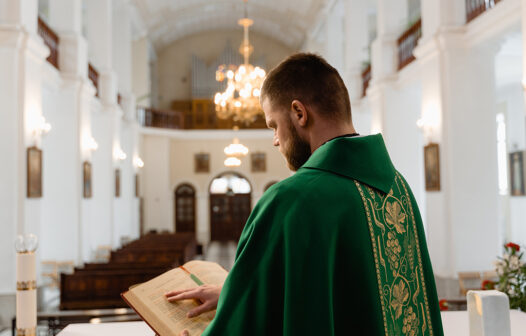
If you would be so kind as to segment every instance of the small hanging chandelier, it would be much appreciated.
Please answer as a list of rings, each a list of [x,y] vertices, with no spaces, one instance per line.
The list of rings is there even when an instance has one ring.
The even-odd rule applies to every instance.
[[[235,157],[229,157],[224,161],[224,165],[227,167],[237,167],[241,165],[241,160]]]
[[[248,154],[249,150],[247,147],[240,143],[238,138],[237,137],[233,139],[233,143],[232,143],[226,147],[225,146],[224,152],[227,156],[232,157],[240,157],[245,156]]]
[[[216,72],[216,80],[220,82],[227,80],[227,89],[223,92],[217,92],[214,100],[216,107],[217,116],[222,119],[227,119],[233,116],[233,120],[248,124],[255,120],[262,111],[259,103],[260,89],[266,74],[265,70],[259,67],[255,67],[249,63],[249,58],[253,51],[253,47],[249,41],[249,27],[253,24],[253,20],[249,19],[247,13],[247,0],[244,0],[245,6],[245,17],[239,20],[238,24],[244,27],[244,40],[240,47],[239,52],[244,56],[244,63],[238,67],[232,66],[221,65]]]
[[[240,159],[248,154],[249,150],[245,145],[241,144],[238,138],[234,136],[233,142],[223,149],[225,154],[226,154],[227,158],[223,164],[227,167],[236,167],[241,165],[241,161]],[[233,130],[236,132],[239,130],[239,126],[234,126]]]

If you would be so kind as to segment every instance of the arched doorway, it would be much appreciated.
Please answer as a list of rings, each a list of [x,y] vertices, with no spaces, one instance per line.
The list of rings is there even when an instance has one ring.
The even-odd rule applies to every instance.
[[[195,233],[196,231],[195,225],[196,219],[195,212],[196,214],[195,188],[191,185],[187,183],[183,183],[178,186],[175,190],[175,232],[191,232]]]
[[[238,241],[251,210],[251,193],[252,189],[248,180],[238,173],[232,172],[226,172],[216,177],[210,184],[210,208],[211,230],[211,241]]]

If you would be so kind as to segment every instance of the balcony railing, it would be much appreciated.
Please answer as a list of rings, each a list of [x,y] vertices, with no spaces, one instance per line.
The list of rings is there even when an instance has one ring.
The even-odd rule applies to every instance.
[[[493,8],[498,3],[503,0],[466,0],[466,18],[468,23],[483,13]]]
[[[184,113],[177,111],[160,110],[149,108],[138,108],[138,115],[137,117],[140,124],[145,127],[152,127],[172,129],[184,129]]]
[[[47,60],[52,65],[57,69],[59,69],[58,63],[59,61],[59,53],[58,49],[59,45],[59,38],[57,34],[38,16],[38,33],[42,38],[45,44],[50,50],[50,54]]]
[[[97,70],[93,67],[91,63],[88,63],[88,76],[89,80],[91,80],[96,90],[96,96],[99,97],[99,75]]]
[[[231,130],[235,125],[242,129],[267,129],[264,116],[258,115],[254,121],[248,124],[237,122],[231,118],[225,119],[217,118],[213,100],[203,99],[189,101],[177,101],[172,104],[172,110],[162,110],[151,108],[138,108],[137,113],[137,118],[140,124],[145,127],[154,127],[172,129],[188,129],[195,130],[202,129]]]
[[[422,35],[422,22],[420,18],[419,20],[410,27],[399,37],[397,41],[398,47],[398,60],[399,58],[398,70],[400,70],[415,60],[415,55],[414,57],[413,52],[417,45],[418,41]]]
[[[364,70],[361,75],[362,79],[362,97],[365,97],[368,89],[371,78],[371,65],[369,64]]]

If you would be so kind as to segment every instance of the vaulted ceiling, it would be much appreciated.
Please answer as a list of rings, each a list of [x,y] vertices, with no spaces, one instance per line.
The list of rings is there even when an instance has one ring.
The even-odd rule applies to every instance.
[[[242,18],[244,14],[244,4],[242,0],[133,0],[132,3],[136,6],[138,19],[142,21],[145,32],[158,51],[176,40],[186,36],[200,32],[223,29],[242,29],[237,23],[238,19]],[[250,30],[272,37],[290,47],[296,49],[300,47],[308,31],[315,23],[318,14],[328,0],[248,0],[248,16],[256,21]]]

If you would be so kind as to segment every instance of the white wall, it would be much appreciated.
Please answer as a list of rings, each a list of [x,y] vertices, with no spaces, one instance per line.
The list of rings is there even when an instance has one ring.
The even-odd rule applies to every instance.
[[[526,150],[526,117],[524,113],[524,94],[522,86],[519,82],[501,87],[498,94],[499,100],[499,104],[502,108],[505,115],[507,148],[508,153],[522,150]],[[523,244],[526,244],[526,227],[523,222],[526,217],[526,196],[509,196],[510,180],[510,169],[508,160],[507,174],[508,180],[508,195],[501,197],[501,220],[506,221],[506,230],[505,239],[511,241]]]
[[[246,177],[252,185],[252,205],[253,207],[262,195],[265,187],[269,182],[281,180],[291,175],[282,156],[277,149],[272,146],[272,132],[267,130],[227,131],[159,131],[147,129],[143,131],[143,147],[145,166],[141,173],[141,185],[144,189],[143,195],[145,203],[145,230],[153,229],[174,231],[175,227],[174,218],[174,192],[177,186],[182,183],[190,183],[195,187],[197,195],[197,237],[200,242],[205,243],[209,241],[209,186],[214,177],[226,171],[235,171]],[[265,152],[267,157],[267,171],[263,173],[252,173],[250,166],[250,154],[242,160],[242,165],[237,168],[226,168],[223,163],[226,157],[222,150],[232,142],[233,136],[239,136],[240,142],[248,147],[251,152]],[[194,154],[202,152],[210,154],[210,173],[202,174],[194,174]]]

